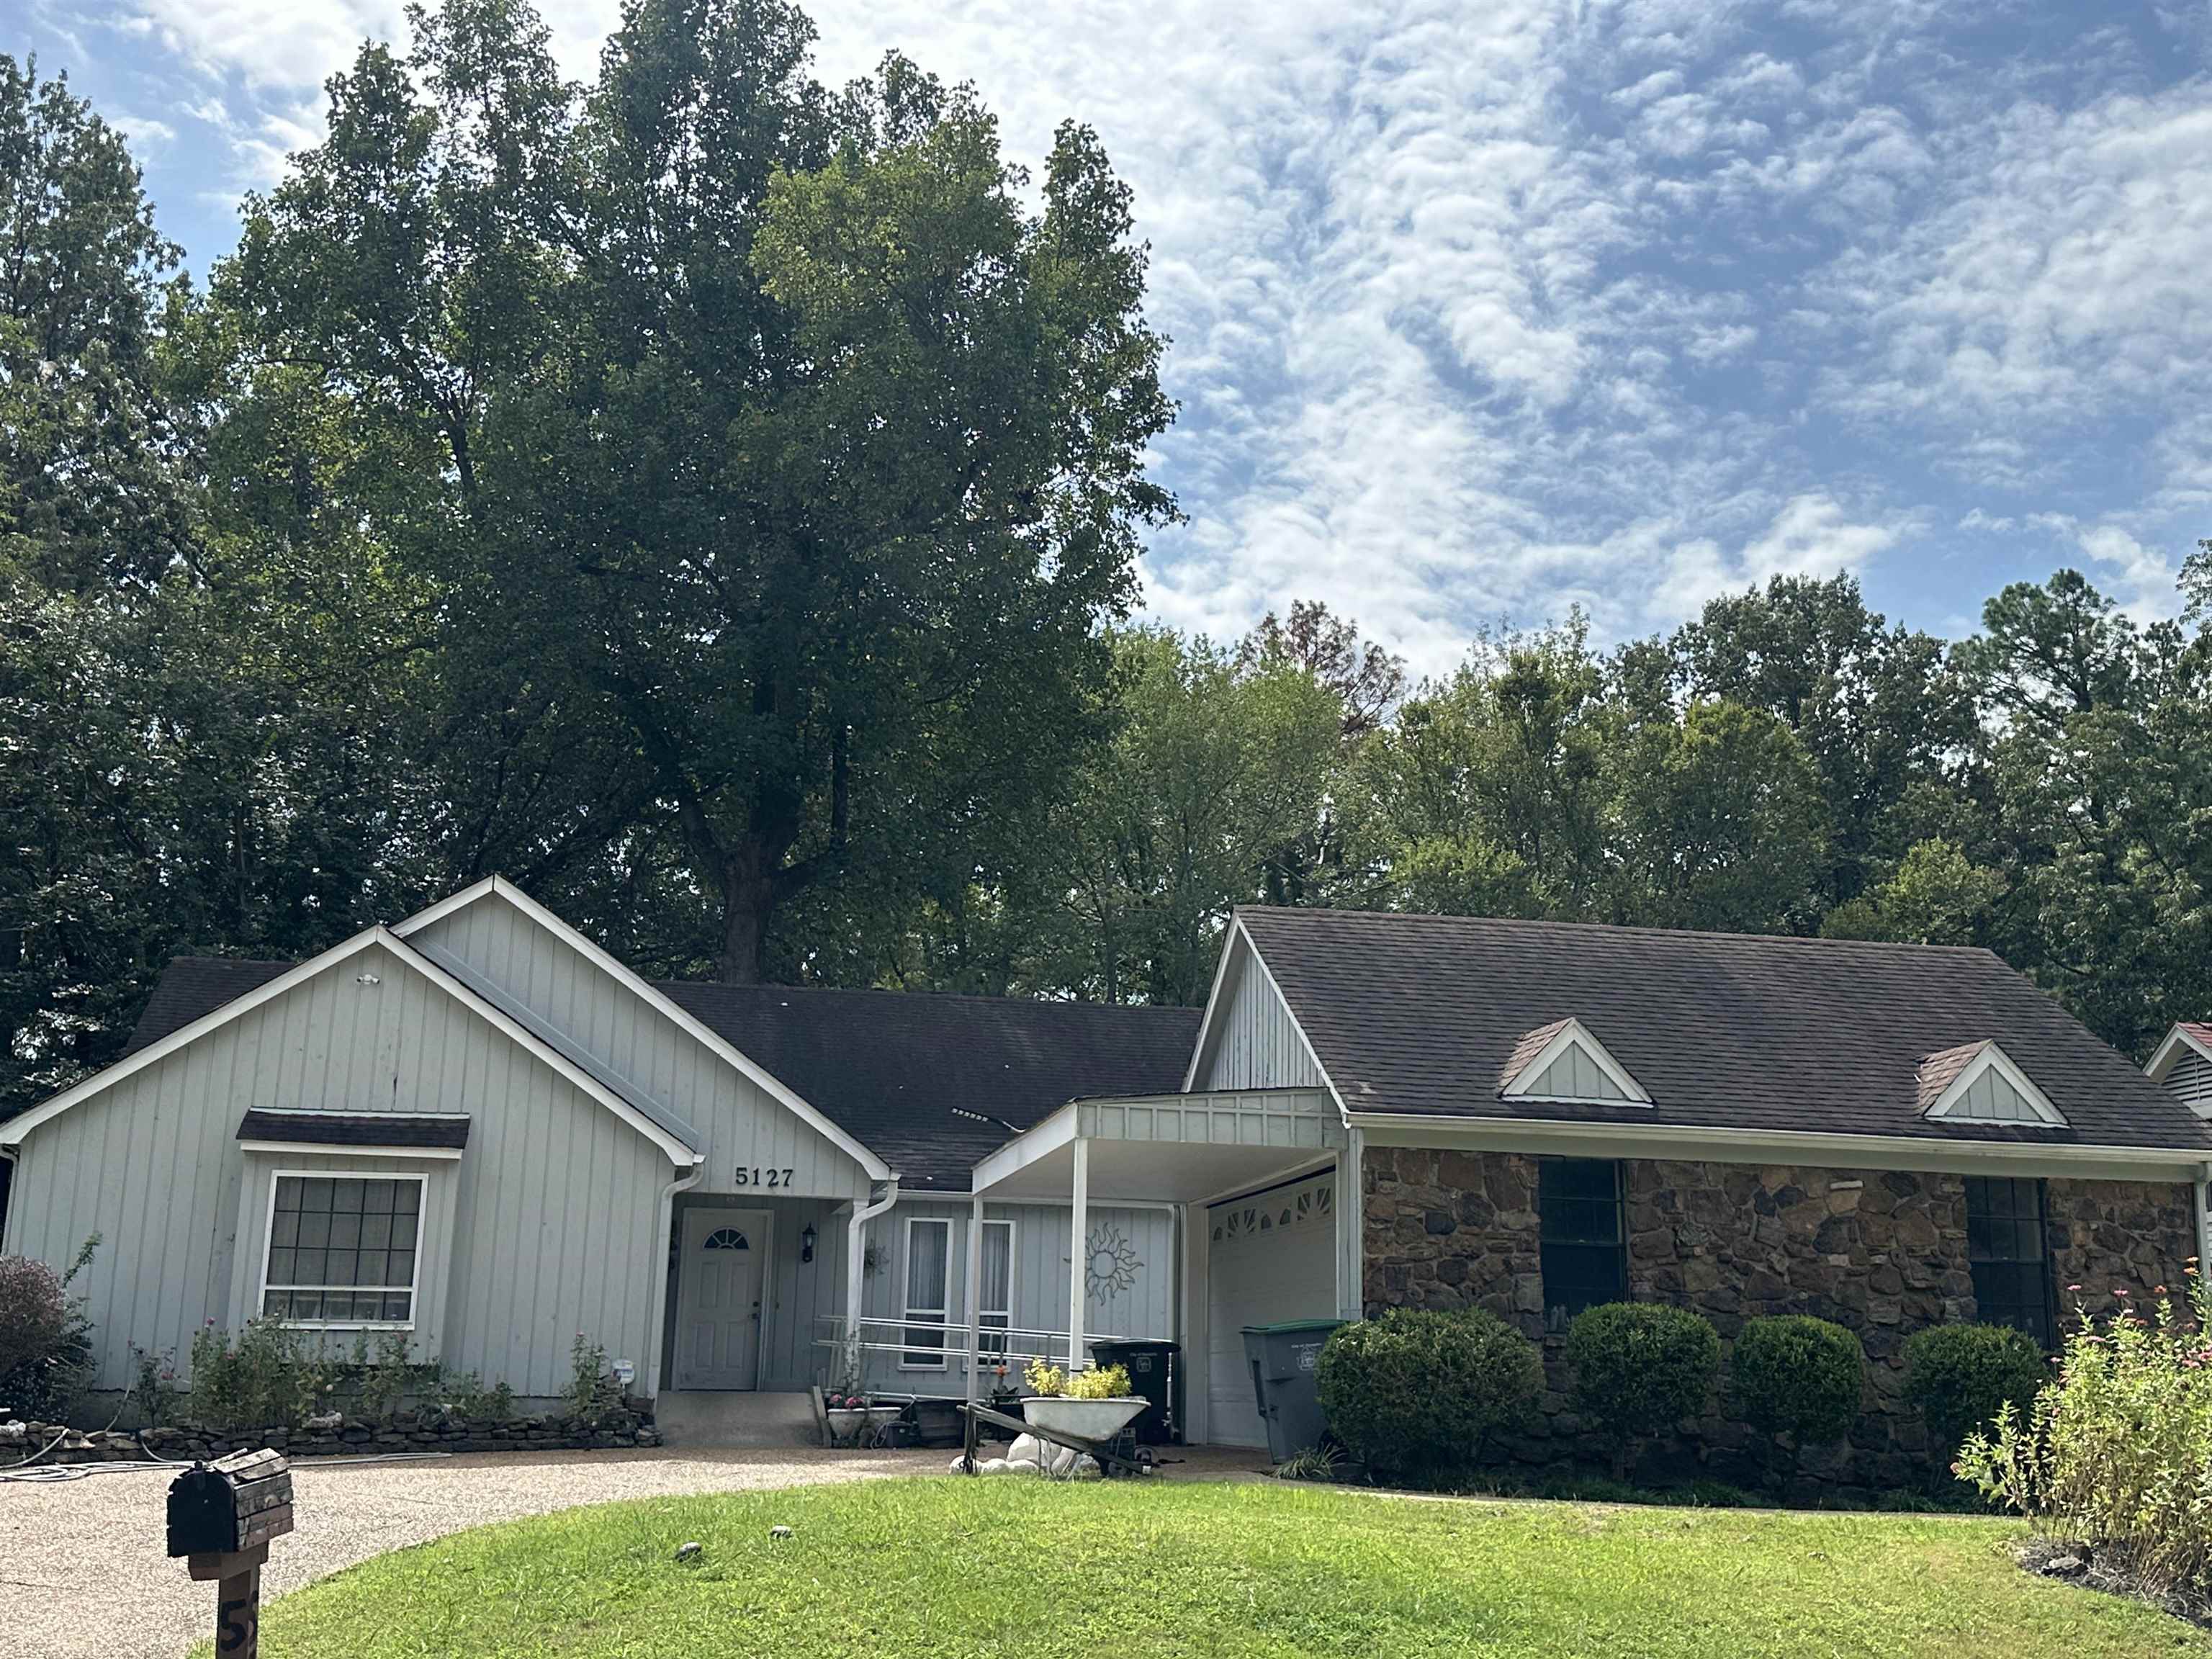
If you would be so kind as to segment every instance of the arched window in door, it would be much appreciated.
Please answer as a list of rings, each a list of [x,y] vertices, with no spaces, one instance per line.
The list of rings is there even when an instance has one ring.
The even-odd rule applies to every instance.
[[[744,1250],[749,1249],[749,1243],[743,1232],[737,1229],[726,1227],[714,1231],[705,1240],[702,1248],[707,1250]]]

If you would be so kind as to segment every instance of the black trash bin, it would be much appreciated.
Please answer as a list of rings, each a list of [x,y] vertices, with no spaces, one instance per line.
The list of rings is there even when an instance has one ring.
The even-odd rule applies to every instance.
[[[1266,1425],[1271,1459],[1279,1463],[1321,1443],[1328,1425],[1318,1401],[1316,1373],[1319,1356],[1330,1334],[1346,1322],[1335,1319],[1310,1319],[1242,1328],[1259,1412]]]
[[[1102,1366],[1121,1364],[1129,1371],[1133,1392],[1151,1402],[1132,1425],[1140,1443],[1167,1444],[1182,1443],[1183,1413],[1180,1345],[1168,1340],[1104,1339],[1090,1344],[1094,1360]]]

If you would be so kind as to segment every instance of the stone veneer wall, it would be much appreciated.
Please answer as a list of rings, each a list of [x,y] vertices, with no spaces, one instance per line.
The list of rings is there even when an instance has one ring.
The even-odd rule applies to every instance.
[[[1964,1178],[1959,1175],[1628,1159],[1624,1175],[1630,1297],[1695,1308],[1731,1339],[1750,1316],[1811,1313],[1858,1334],[1869,1359],[1864,1413],[1847,1449],[1806,1454],[1808,1476],[1846,1486],[1887,1489],[1926,1478],[1925,1431],[1903,1400],[1903,1338],[1923,1326],[1973,1320],[1977,1311],[1966,1257]],[[1535,1159],[1524,1154],[1369,1147],[1364,1161],[1365,1307],[1487,1308],[1540,1340],[1543,1323]],[[2047,1183],[2048,1242],[2062,1317],[2075,1305],[2108,1312],[2120,1290],[2142,1306],[2166,1285],[2179,1292],[2195,1247],[2194,1200],[2189,1186],[2054,1179]],[[1773,1450],[1719,1411],[1717,1401],[1694,1432],[1659,1450],[1662,1462],[1741,1480],[1760,1474]],[[1545,1341],[1549,1389],[1541,1420],[1507,1449],[1523,1461],[1605,1460],[1603,1443],[1585,1433],[1570,1407],[1558,1339]]]

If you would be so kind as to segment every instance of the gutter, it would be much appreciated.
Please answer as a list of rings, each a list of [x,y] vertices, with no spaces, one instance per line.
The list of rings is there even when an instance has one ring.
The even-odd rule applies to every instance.
[[[854,1205],[848,1222],[847,1305],[845,1324],[846,1344],[849,1351],[857,1345],[860,1336],[864,1279],[865,1227],[868,1221],[892,1209],[900,1196],[898,1179],[895,1174],[884,1185],[882,1199]]]
[[[2203,1149],[2046,1143],[2029,1140],[1979,1141],[1686,1125],[1631,1124],[1354,1111],[1346,1113],[1347,1127],[1365,1132],[1369,1146],[1401,1146],[1658,1158],[1681,1160],[1820,1163],[1861,1167],[1929,1170],[2026,1172],[2023,1166],[2052,1167],[2091,1177],[2203,1182],[2212,1169]],[[1622,1151],[1598,1152],[1592,1147],[1608,1144]]]
[[[656,1294],[652,1297],[647,1358],[647,1396],[657,1401],[660,1381],[661,1358],[670,1287],[665,1273],[675,1195],[695,1188],[705,1176],[706,1161],[702,1154],[688,1173],[663,1186],[658,1198],[659,1232],[662,1245],[656,1257],[661,1270]]]

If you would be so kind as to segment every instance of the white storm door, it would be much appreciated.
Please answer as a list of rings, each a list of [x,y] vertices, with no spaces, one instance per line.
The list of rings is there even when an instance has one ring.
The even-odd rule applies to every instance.
[[[772,1218],[766,1211],[691,1207],[684,1212],[678,1292],[678,1336],[674,1384],[680,1389],[750,1390],[757,1385],[763,1292]]]

